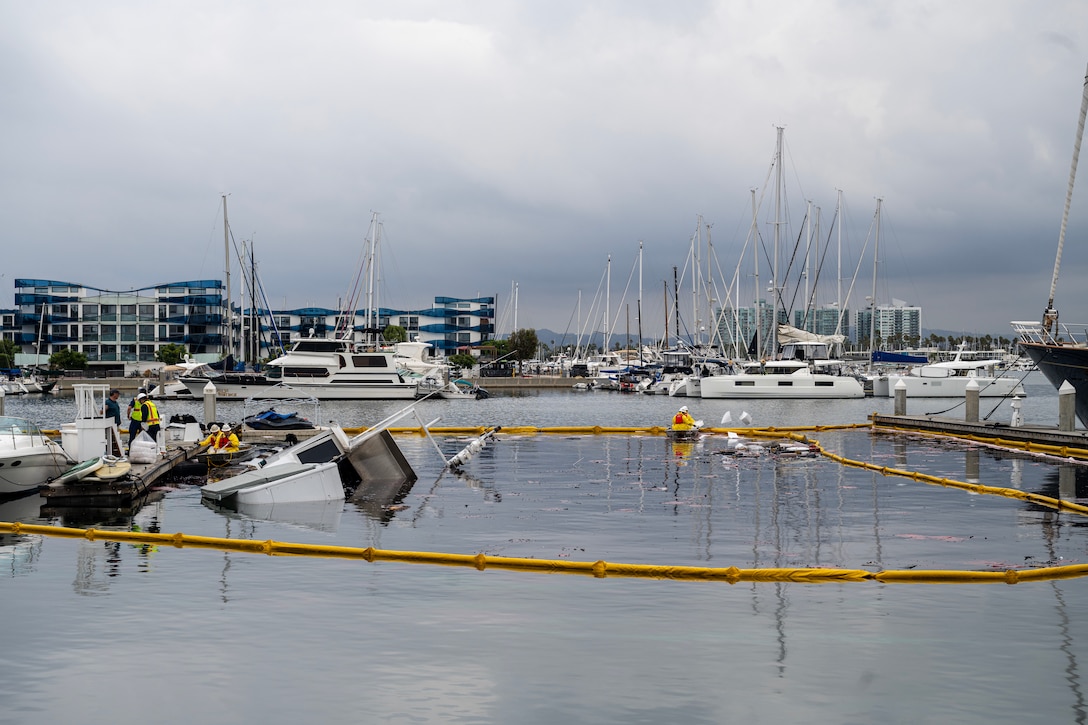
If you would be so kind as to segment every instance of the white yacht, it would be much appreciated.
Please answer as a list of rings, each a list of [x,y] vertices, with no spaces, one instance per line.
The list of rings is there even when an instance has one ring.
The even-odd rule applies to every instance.
[[[953,360],[919,365],[913,367],[904,372],[892,373],[873,377],[873,397],[894,397],[897,384],[902,381],[906,387],[906,397],[947,397],[962,398],[965,394],[967,384],[972,380],[978,385],[980,397],[1002,397],[1016,395],[1026,395],[1019,375],[1014,371],[998,372],[1006,365],[1002,358],[970,359],[966,349],[966,343],[961,343]]]
[[[260,398],[295,398],[306,396],[323,400],[410,399],[416,396],[416,380],[406,380],[395,361],[393,352],[367,349],[360,344],[347,339],[321,338],[299,339],[286,354],[269,362],[264,374],[219,372],[204,367],[178,377],[194,396],[201,396],[208,382],[214,383],[218,397],[231,399]]]
[[[843,373],[842,361],[828,359],[828,343],[799,341],[785,344],[779,359],[773,360],[748,362],[735,371],[703,377],[700,382],[700,398],[823,399],[864,398],[864,387],[857,378]]]

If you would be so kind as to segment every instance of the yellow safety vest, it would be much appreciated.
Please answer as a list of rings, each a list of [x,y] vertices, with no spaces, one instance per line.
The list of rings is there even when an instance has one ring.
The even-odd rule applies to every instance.
[[[138,422],[142,420],[142,403],[139,401],[135,401],[133,408],[130,415],[130,419]]]
[[[160,419],[159,414],[155,405],[152,401],[147,400],[143,403],[146,405],[148,411],[146,421],[150,425],[160,425]]]

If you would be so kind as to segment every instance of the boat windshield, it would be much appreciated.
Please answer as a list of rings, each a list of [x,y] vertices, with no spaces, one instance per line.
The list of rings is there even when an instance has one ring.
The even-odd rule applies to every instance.
[[[25,419],[16,417],[0,416],[0,435],[42,435],[39,427],[35,424]]]

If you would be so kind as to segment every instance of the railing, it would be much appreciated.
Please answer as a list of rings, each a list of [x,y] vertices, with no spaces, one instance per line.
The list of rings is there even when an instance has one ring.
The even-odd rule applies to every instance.
[[[1045,329],[1039,321],[1014,321],[1010,323],[1020,340],[1025,342],[1048,345],[1088,345],[1088,323],[1059,323],[1055,334]]]

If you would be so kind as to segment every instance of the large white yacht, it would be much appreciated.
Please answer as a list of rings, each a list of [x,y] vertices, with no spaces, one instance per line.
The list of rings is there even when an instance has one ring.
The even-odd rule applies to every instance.
[[[393,352],[369,349],[358,343],[345,339],[311,337],[298,340],[284,355],[268,362],[266,373],[219,372],[205,366],[181,376],[179,380],[196,396],[202,396],[206,383],[213,383],[219,398],[240,399],[252,397],[269,398],[286,398],[309,397],[325,400],[410,399],[416,397],[417,381],[405,379],[395,361]]]

